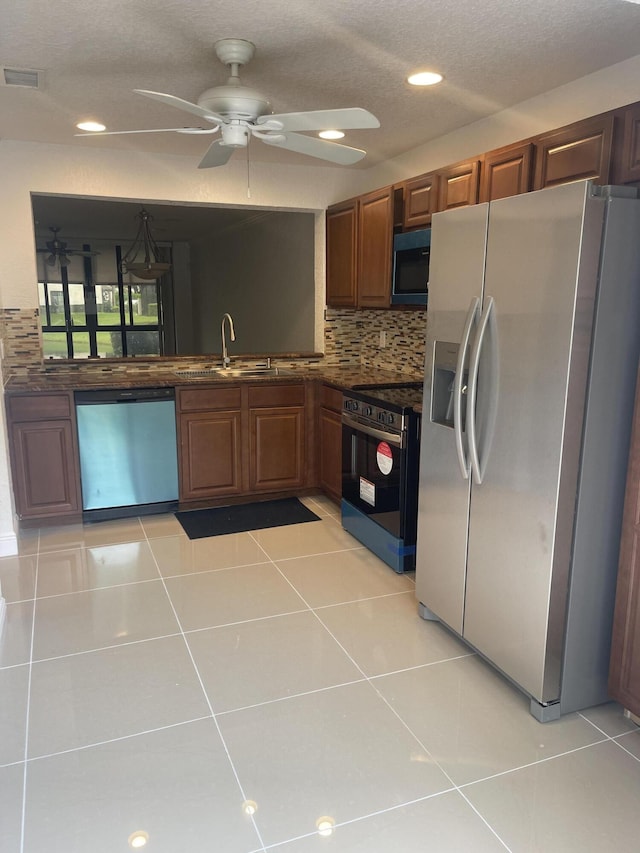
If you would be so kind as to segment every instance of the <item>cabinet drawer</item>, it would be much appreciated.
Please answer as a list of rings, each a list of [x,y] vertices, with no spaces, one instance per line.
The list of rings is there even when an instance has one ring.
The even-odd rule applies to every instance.
[[[249,400],[249,408],[258,408],[282,406],[304,406],[305,402],[305,388],[304,384],[294,384],[290,385],[260,385],[250,386],[248,390]]]
[[[341,412],[343,395],[342,391],[334,387],[323,384],[320,390],[320,406],[337,412]]]
[[[8,405],[10,416],[13,421],[24,421],[48,419],[62,419],[71,417],[71,400],[68,392],[58,394],[37,394],[12,397],[8,397]]]
[[[239,409],[241,404],[241,390],[239,385],[230,387],[216,387],[179,389],[177,394],[178,412],[225,410]]]

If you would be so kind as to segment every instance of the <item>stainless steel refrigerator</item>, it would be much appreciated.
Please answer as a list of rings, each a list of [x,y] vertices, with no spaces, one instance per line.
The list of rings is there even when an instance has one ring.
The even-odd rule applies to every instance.
[[[605,701],[621,520],[636,371],[640,352],[640,202],[635,188],[597,187],[590,182],[580,182],[434,215],[432,230],[418,516],[416,590],[422,617],[440,619],[531,697],[531,711],[541,722]]]

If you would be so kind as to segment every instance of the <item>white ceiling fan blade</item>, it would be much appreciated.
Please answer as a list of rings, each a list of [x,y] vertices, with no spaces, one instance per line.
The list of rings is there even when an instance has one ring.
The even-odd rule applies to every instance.
[[[200,169],[214,167],[226,164],[230,157],[234,149],[232,147],[223,145],[221,140],[215,140],[209,147],[207,151],[197,167]]]
[[[296,131],[314,131],[332,129],[353,129],[376,128],[380,126],[378,119],[365,109],[357,108],[346,108],[268,115],[259,117],[255,122],[259,125],[267,124],[273,130]]]
[[[188,112],[218,124],[223,124],[227,121],[221,116],[208,110],[203,108],[198,105],[175,96],[168,94],[145,90],[134,89],[133,91],[160,102]]]
[[[214,133],[220,128],[217,126],[209,129],[184,127],[180,128],[168,128],[148,129],[121,131],[109,131],[97,132],[77,133],[73,136],[80,137],[88,137],[114,135],[121,135],[170,132],[174,132],[194,134],[209,134]]]
[[[350,165],[356,163],[366,155],[366,151],[317,138],[304,136],[294,133],[289,133],[263,137],[262,141],[270,145],[332,162],[341,165]]]

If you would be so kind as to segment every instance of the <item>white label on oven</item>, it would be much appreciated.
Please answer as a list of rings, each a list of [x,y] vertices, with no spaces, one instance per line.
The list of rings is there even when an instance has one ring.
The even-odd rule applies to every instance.
[[[360,487],[359,489],[360,499],[374,507],[375,505],[375,485],[371,482],[361,477],[360,478]]]
[[[388,475],[391,471],[393,466],[393,460],[391,448],[387,442],[382,441],[378,444],[376,456],[378,468],[384,475]]]

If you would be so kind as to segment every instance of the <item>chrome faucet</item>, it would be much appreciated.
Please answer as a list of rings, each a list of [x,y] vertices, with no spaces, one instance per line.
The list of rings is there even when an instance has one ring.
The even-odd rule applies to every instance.
[[[233,320],[229,313],[225,313],[222,318],[221,328],[222,350],[222,364],[224,369],[228,368],[231,360],[228,355],[225,334],[225,320],[228,320],[231,341],[235,341],[235,334]]]

